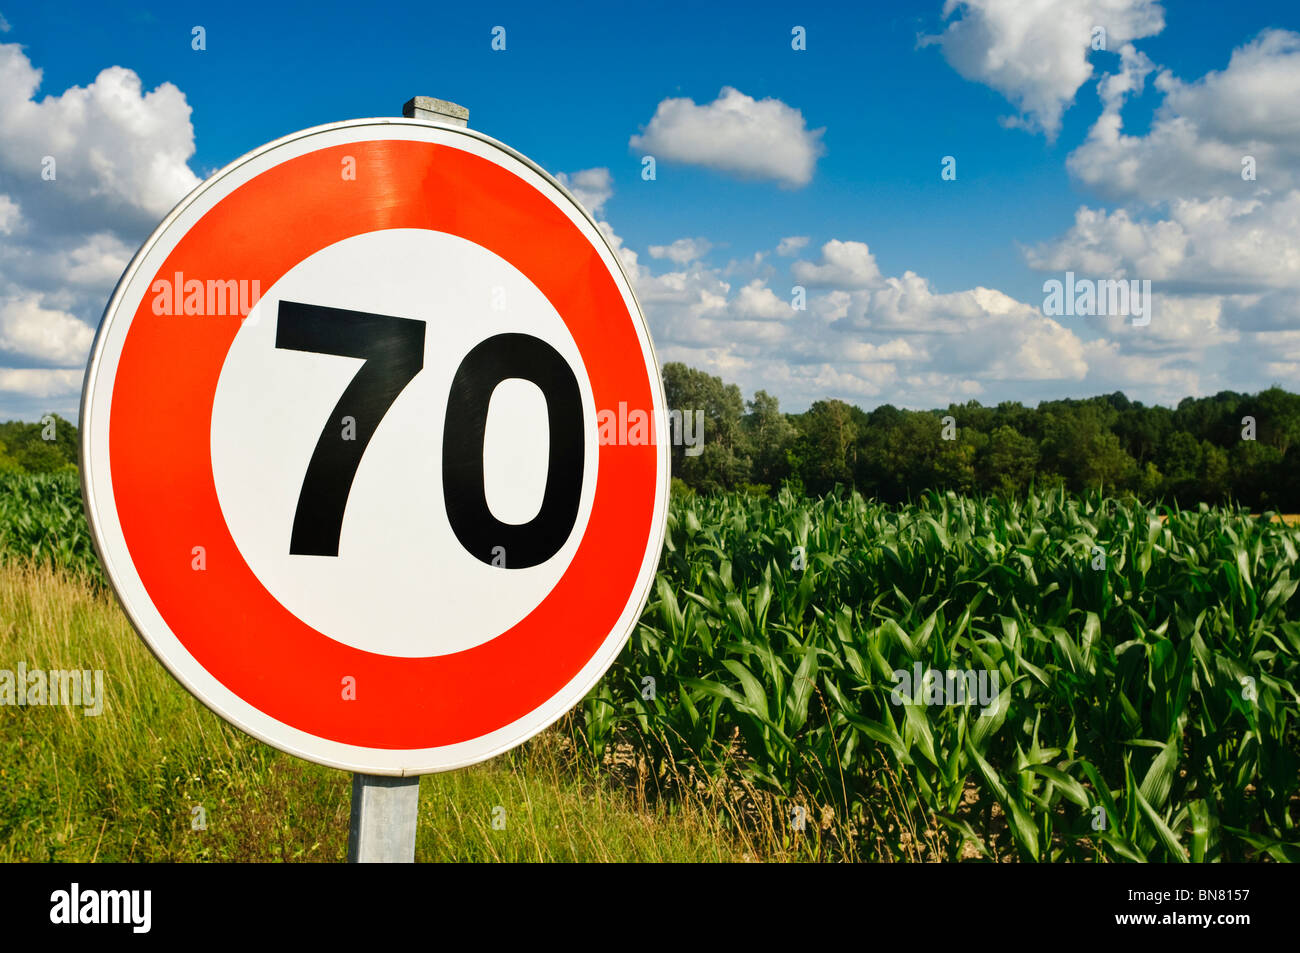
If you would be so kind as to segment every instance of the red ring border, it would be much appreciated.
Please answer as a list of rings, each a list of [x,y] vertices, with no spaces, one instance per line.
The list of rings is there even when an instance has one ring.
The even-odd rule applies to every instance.
[[[301,622],[273,598],[242,559],[221,513],[210,462],[211,413],[217,382],[240,318],[156,316],[146,293],[126,334],[114,379],[109,431],[110,465],[118,518],[136,572],[164,621],[197,662],[238,697],[282,724],[334,742],[390,750],[434,748],[478,739],[531,713],[564,688],[599,651],[630,601],[651,538],[657,478],[656,446],[601,444],[593,506],[583,539],[559,584],[523,621],[491,641],[455,654],[415,659],[374,654],[340,643]],[[452,233],[492,250],[532,280],[562,316],[583,357],[597,407],[652,407],[652,388],[636,323],[598,250],[561,208],[525,180],[489,160],[446,144],[371,137],[295,156],[261,173],[222,199],[188,230],[146,286],[159,277],[259,279],[264,290],[307,256],[345,238],[379,229],[421,228]],[[191,568],[195,545],[205,546],[206,571]],[[342,679],[356,678],[355,699],[343,698]],[[355,162],[355,180],[339,173],[348,158]]]

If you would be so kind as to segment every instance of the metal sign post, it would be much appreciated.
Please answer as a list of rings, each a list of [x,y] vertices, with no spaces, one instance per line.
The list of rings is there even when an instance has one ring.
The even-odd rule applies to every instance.
[[[353,779],[348,854],[348,863],[412,863],[414,859],[419,797],[419,776],[401,777],[354,774]]]
[[[356,773],[353,777],[347,861],[351,863],[413,863],[414,859],[419,800],[419,776],[396,777]],[[469,111],[463,106],[436,98],[417,96],[405,103],[401,112],[405,118],[424,119],[467,127]]]

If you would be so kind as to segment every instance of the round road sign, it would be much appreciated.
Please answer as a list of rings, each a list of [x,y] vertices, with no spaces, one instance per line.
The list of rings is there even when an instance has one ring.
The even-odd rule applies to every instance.
[[[635,625],[652,584],[664,533],[668,486],[668,430],[663,391],[646,325],[617,255],[594,222],[556,181],[523,156],[472,130],[416,120],[373,119],[316,127],[266,145],[215,174],[173,210],[132,260],[107,307],[88,366],[81,413],[84,497],[102,563],[131,620],[156,657],[202,702],[245,731],[291,754],[352,771],[390,775],[428,773],[480,761],[527,740],[578,703],[610,665]]]

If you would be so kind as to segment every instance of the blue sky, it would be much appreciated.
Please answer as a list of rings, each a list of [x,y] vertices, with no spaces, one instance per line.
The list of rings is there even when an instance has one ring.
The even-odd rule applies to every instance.
[[[580,193],[627,252],[662,360],[685,360],[753,390],[765,387],[793,411],[820,397],[915,406],[1079,396],[1119,389],[1152,403],[1229,388],[1300,387],[1300,237],[1292,226],[1300,201],[1300,18],[1293,4],[1067,0],[1044,12],[1006,0],[900,2],[816,7],[785,4],[524,5],[312,4],[9,5],[0,6],[0,184],[0,417],[75,412],[83,354],[117,272],[185,185],[185,170],[199,179],[260,144],[308,125],[397,112],[411,94],[436,95],[470,107],[471,125],[517,148],[550,170],[588,184]],[[1145,328],[1120,319],[1043,316],[1043,282],[1068,270],[1102,279],[1151,279],[1157,315]],[[811,172],[801,178],[797,159],[746,168],[769,134],[805,142]],[[30,183],[43,155],[64,150],[67,186],[56,202]],[[730,143],[699,142],[690,117],[709,127],[724,102],[739,124]],[[1098,89],[1107,76],[1137,78],[1109,107]],[[59,258],[84,266],[73,283],[38,262]],[[808,311],[779,311],[798,283],[807,287]],[[658,150],[656,180],[641,180],[641,155]],[[1257,157],[1258,179],[1242,180],[1237,155]],[[1092,24],[1107,26],[1107,51],[1089,49]],[[12,76],[39,69],[40,84],[30,95]],[[1119,138],[1099,139],[1109,109],[1118,118]],[[956,157],[956,180],[940,179],[942,157]],[[493,26],[506,27],[506,51],[491,50]],[[807,50],[791,49],[793,26],[806,27]],[[193,26],[205,27],[206,50],[191,49]],[[788,237],[808,239],[799,249],[776,250]],[[162,153],[172,165],[164,176],[151,164]]]

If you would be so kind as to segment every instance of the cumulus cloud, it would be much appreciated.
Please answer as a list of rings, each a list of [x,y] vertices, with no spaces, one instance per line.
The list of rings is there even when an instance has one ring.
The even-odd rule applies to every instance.
[[[669,260],[677,264],[685,264],[703,257],[714,247],[706,238],[681,238],[666,246],[658,245],[648,247],[652,258]]]
[[[1122,319],[1099,319],[1106,339],[1087,343],[1087,359],[1105,372],[1099,381],[1134,380],[1156,400],[1231,388],[1294,381],[1296,366],[1288,335],[1300,333],[1300,125],[1300,33],[1268,29],[1233,51],[1226,67],[1189,82],[1159,68],[1131,48],[1123,50],[1121,69],[1098,84],[1104,112],[1066,164],[1076,180],[1121,205],[1110,210],[1082,206],[1064,234],[1023,249],[1027,263],[1036,269],[1099,278],[1151,279],[1154,293],[1150,325],[1125,328]],[[1125,134],[1121,110],[1152,72],[1162,99],[1141,134]],[[1254,162],[1255,178],[1242,174],[1246,155]]]
[[[959,73],[1002,92],[1021,112],[1008,123],[1044,130],[1052,138],[1078,89],[1107,58],[1088,49],[1093,26],[1105,27],[1107,47],[1119,62],[1096,81],[1102,112],[1066,164],[1075,181],[1119,205],[1115,208],[1079,207],[1072,226],[1058,237],[1022,249],[1034,269],[1100,279],[1152,280],[1151,324],[1137,328],[1122,316],[1085,319],[1082,348],[1038,324],[1032,354],[1018,352],[1013,364],[1053,374],[1067,366],[1087,368],[1081,382],[1092,392],[1121,389],[1146,400],[1171,401],[1260,378],[1260,367],[1280,375],[1294,364],[1281,342],[1300,322],[1300,33],[1267,29],[1232,52],[1226,67],[1189,81],[1154,63],[1133,43],[1163,30],[1163,10],[1155,0],[947,0],[943,15],[954,20],[940,37],[929,37]],[[872,311],[857,299],[839,304],[843,320],[902,327],[919,314],[955,332],[978,312],[967,291],[942,302],[928,302],[922,288],[905,276],[873,291]],[[1151,84],[1160,95],[1159,105],[1137,131],[1125,131],[1125,107]],[[982,340],[972,339],[967,349],[933,352],[959,372],[964,357],[989,366]],[[887,305],[890,288],[904,304],[897,314]]]
[[[1050,139],[1058,134],[1063,113],[1073,101],[1076,92],[1094,73],[1089,57],[1094,27],[1105,28],[1107,50],[1116,50],[1133,40],[1158,34],[1165,25],[1159,0],[945,0],[943,15],[946,20],[959,13],[940,35],[922,38],[923,45],[939,44],[946,60],[962,77],[987,85],[1005,96],[1021,113],[1004,122],[1044,131]]]
[[[41,399],[65,397],[79,393],[83,374],[82,370],[72,369],[0,368],[0,392],[18,395],[23,397]]]
[[[651,257],[670,264],[670,270],[655,274],[606,227],[626,263],[647,314],[661,361],[680,360],[738,383],[747,394],[761,388],[781,395],[789,409],[799,409],[820,398],[835,397],[868,405],[883,402],[916,407],[937,406],[984,395],[1059,396],[1063,386],[1086,390],[1100,388],[1081,329],[1044,316],[1036,304],[1025,303],[993,288],[977,287],[954,292],[937,292],[928,280],[909,270],[900,276],[882,276],[866,243],[832,239],[821,248],[820,262],[792,262],[790,280],[815,282],[816,289],[800,311],[772,273],[732,284],[726,268],[710,267],[696,258],[678,262],[663,254]],[[1151,355],[1139,369],[1178,359],[1179,355]],[[1097,360],[1107,360],[1111,350],[1095,350]]]
[[[1187,396],[1201,396],[1221,389],[1215,376],[1206,372],[1198,360],[1182,360],[1165,356],[1129,353],[1120,341],[1103,338],[1087,342],[1083,349],[1091,370],[1088,378],[1093,393],[1123,391],[1131,395],[1138,389],[1144,402],[1174,405]]]
[[[1108,369],[1101,380],[1108,388],[1118,380],[1158,401],[1217,389],[1208,382],[1219,372],[1208,369],[1230,351],[1238,371],[1232,386],[1241,387],[1241,379],[1269,385],[1259,374],[1276,352],[1272,332],[1300,327],[1300,248],[1295,237],[1300,226],[1300,194],[1297,190],[1275,204],[1222,198],[1172,202],[1168,219],[1142,220],[1123,208],[1112,212],[1081,208],[1071,229],[1060,238],[1025,250],[1030,265],[1045,271],[1075,271],[1079,278],[1152,280],[1148,325],[1136,327],[1124,316],[1089,319],[1106,337],[1106,347],[1089,342],[1089,364]],[[1159,380],[1144,373],[1155,364],[1167,368]],[[1205,387],[1189,386],[1203,373]]]
[[[820,264],[804,261],[794,262],[792,273],[796,280],[809,287],[822,287],[861,288],[873,285],[880,280],[880,271],[868,246],[863,242],[831,240],[823,245],[821,251],[822,260]]]
[[[1217,300],[1221,308],[1223,323],[1248,332],[1279,332],[1300,328],[1300,295],[1291,289],[1259,293],[1221,296]]]
[[[780,395],[789,410],[826,397],[924,408],[969,399],[1030,401],[1123,390],[1136,399],[1169,403],[1251,381],[1261,386],[1300,372],[1300,182],[1291,185],[1293,121],[1300,95],[1292,95],[1291,64],[1300,38],[1273,30],[1236,51],[1226,69],[1186,83],[1158,67],[1131,42],[1162,30],[1164,14],[1155,2],[1042,3],[950,2],[948,14],[964,13],[939,41],[957,69],[1004,92],[1022,111],[1018,122],[1054,134],[1077,89],[1093,75],[1088,46],[1093,26],[1106,26],[1111,69],[1097,80],[1103,115],[1070,163],[1077,182],[1108,182],[1107,193],[1128,201],[1119,208],[1081,207],[1066,233],[1023,250],[1033,268],[1096,278],[1152,279],[1151,323],[1139,326],[1126,316],[1052,317],[1043,314],[1041,296],[1024,301],[991,286],[942,289],[915,271],[883,275],[870,246],[861,241],[833,239],[803,260],[806,236],[781,239],[775,254],[789,259],[789,282],[807,288],[806,310],[796,311],[777,270],[757,256],[752,269],[709,267],[685,248],[670,256],[668,245],[651,248],[650,259],[670,265],[663,273],[638,263],[635,280],[662,360],[681,360],[740,384],[745,393],[761,388]],[[1153,82],[1164,101],[1143,136],[1124,137],[1120,118],[1124,105]],[[1241,189],[1239,140],[1247,142],[1271,177]],[[1108,158],[1098,146],[1107,134],[1123,146]],[[1179,185],[1159,185],[1161,174]]]
[[[1124,348],[1126,354],[1158,356],[1164,354],[1177,354],[1190,360],[1219,349],[1238,346],[1242,337],[1228,304],[1233,298],[1229,296],[1173,294],[1153,291],[1149,311],[1149,323],[1139,326],[1133,325],[1132,318],[1121,314],[1089,318],[1090,323],[1102,330],[1105,335]]]
[[[1129,51],[1120,74],[1103,81],[1100,89],[1105,108],[1084,142],[1070,156],[1066,164],[1074,178],[1108,198],[1151,204],[1181,198],[1221,195],[1253,195],[1261,189],[1281,191],[1300,186],[1300,33],[1269,29],[1234,52],[1226,68],[1185,83],[1167,70],[1158,71],[1154,85],[1165,97],[1142,135],[1125,135],[1121,112],[1126,96],[1143,88],[1139,75],[1154,69],[1146,59]],[[1254,179],[1243,179],[1243,159],[1249,155],[1255,164]]]
[[[116,66],[102,70],[88,86],[75,86],[56,94],[40,95],[41,74],[18,44],[0,44],[0,179],[6,186],[0,198],[0,353],[11,366],[0,370],[0,389],[7,393],[6,411],[34,418],[49,409],[75,417],[79,388],[96,321],[132,253],[164,215],[200,181],[186,164],[195,151],[190,109],[183,93],[169,82],[147,92],[135,72]]]
[[[8,235],[14,233],[19,226],[22,216],[18,204],[7,195],[0,194],[0,235]]]
[[[200,181],[186,164],[194,152],[190,108],[180,90],[168,82],[147,94],[135,72],[116,66],[104,69],[88,87],[72,87],[60,95],[35,100],[42,76],[17,44],[0,44],[0,166],[20,183],[29,183],[17,199],[35,220],[42,210],[79,210],[78,225],[90,214],[99,226],[113,226],[122,215],[138,226],[151,227]],[[54,159],[55,181],[41,178],[46,155]]]
[[[1257,336],[1266,346],[1261,349],[1263,360],[1260,367],[1255,353],[1249,354],[1247,358],[1254,365],[1244,369],[1245,373],[1262,371],[1272,381],[1284,382],[1288,385],[1300,378],[1300,330],[1270,332]]]
[[[603,213],[603,206],[613,194],[612,175],[607,167],[596,167],[575,172],[571,174],[560,172],[557,176],[558,181],[569,190],[584,208],[595,218]]]
[[[757,100],[727,85],[713,103],[698,105],[690,98],[669,98],[661,101],[641,134],[632,135],[629,146],[659,159],[702,166],[747,179],[772,180],[787,188],[805,187],[812,179],[816,161],[824,153],[823,129],[809,130],[801,111],[775,98]]]
[[[805,310],[797,310],[777,271],[732,282],[728,268],[712,267],[697,259],[680,264],[660,256],[670,269],[657,274],[615,237],[647,314],[661,361],[679,360],[739,384],[747,395],[760,388],[780,395],[786,409],[800,410],[815,400],[833,396],[869,407],[884,402],[910,407],[933,407],[971,399],[1032,401],[1122,391],[1137,399],[1167,403],[1228,387],[1220,369],[1207,366],[1208,353],[1254,354],[1255,372],[1282,373],[1300,357],[1300,341],[1280,348],[1277,327],[1269,325],[1258,335],[1240,327],[1250,306],[1260,307],[1258,294],[1219,298],[1196,294],[1157,293],[1152,324],[1138,328],[1126,317],[1050,317],[1042,314],[1042,298],[1024,301],[995,288],[980,286],[951,291],[937,289],[928,279],[910,270],[900,275],[881,275],[866,243],[842,240],[827,241],[817,262],[792,262],[789,282],[813,275],[819,283],[809,287]]]
[[[793,316],[791,301],[779,297],[768,287],[762,279],[755,279],[742,287],[729,306],[730,312],[737,317],[761,320],[790,320]]]
[[[1222,71],[1212,71],[1196,82],[1184,83],[1167,72],[1162,74],[1160,86],[1166,93],[1164,108],[1168,114],[1193,118],[1206,135],[1224,141],[1254,140],[1279,144],[1293,150],[1300,145],[1300,34],[1283,30],[1266,30],[1253,40],[1233,52],[1228,67]]]
[[[87,324],[64,312],[42,307],[38,296],[34,295],[0,302],[0,351],[18,355],[49,364],[74,364],[84,361],[93,338],[93,331]]]
[[[927,280],[908,270],[902,277],[887,277],[879,288],[852,294],[843,303],[843,316],[833,323],[838,328],[879,333],[916,336],[930,361],[947,372],[973,379],[1008,381],[1083,379],[1088,370],[1080,340],[1074,332],[1034,308],[995,289],[980,287],[950,293],[936,293]]]
[[[1274,200],[1221,197],[1206,199],[1180,199],[1169,202],[1168,218],[1143,219],[1123,208],[1111,212],[1083,207],[1077,210],[1074,225],[1064,235],[1025,250],[1029,264],[1037,269],[1060,271],[1068,269],[1106,277],[1146,278],[1163,283],[1166,290],[1237,294],[1273,288],[1300,288],[1300,190],[1294,190]]]

